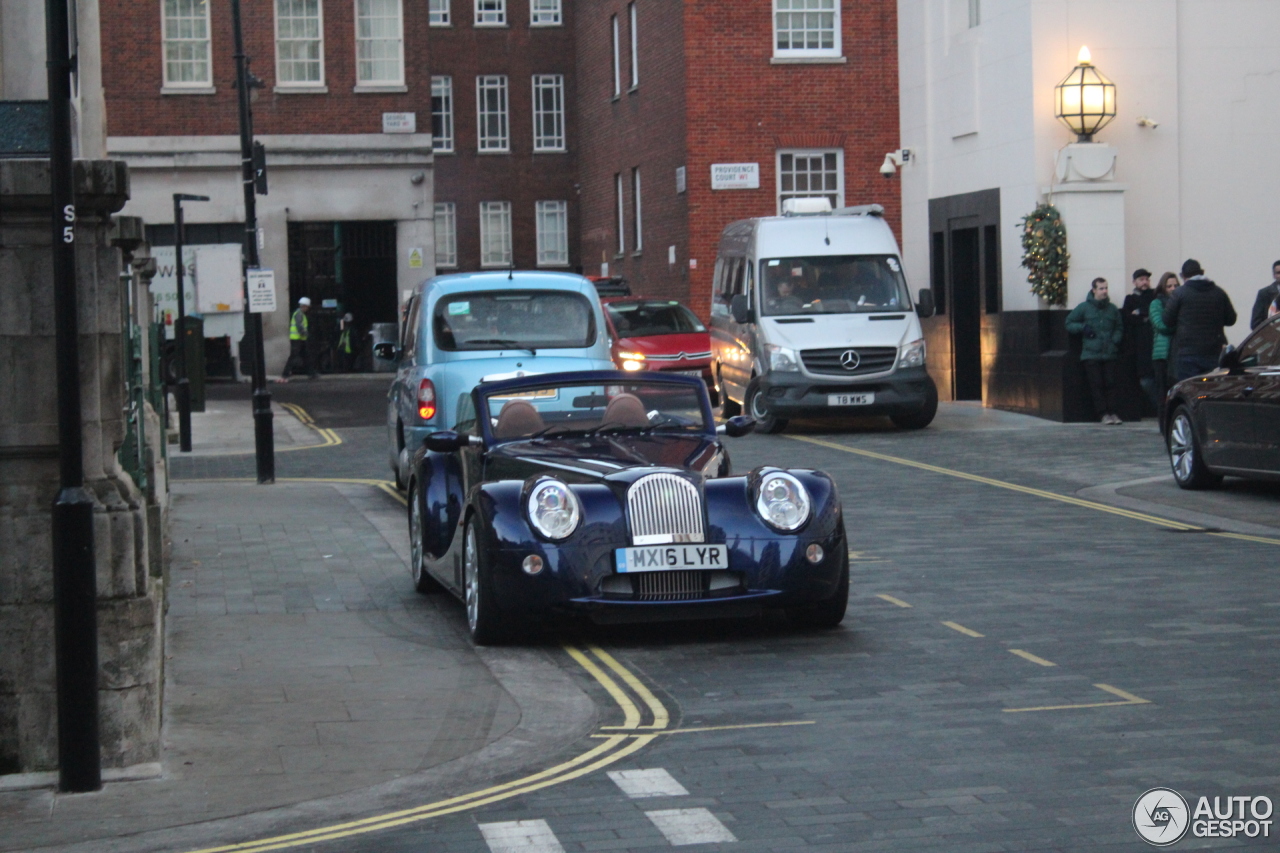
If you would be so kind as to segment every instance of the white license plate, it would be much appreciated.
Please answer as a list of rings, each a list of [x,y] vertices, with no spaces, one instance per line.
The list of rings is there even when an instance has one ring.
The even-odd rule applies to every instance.
[[[652,571],[728,569],[727,546],[702,544],[669,544],[665,545],[621,548],[615,550],[616,568],[618,573]]]
[[[703,376],[703,371],[700,369],[696,370],[679,370],[667,371],[668,373],[677,375],[701,377]]]
[[[874,393],[869,392],[867,393],[845,394],[838,394],[828,395],[828,406],[845,406],[868,405],[873,404],[875,397]]]

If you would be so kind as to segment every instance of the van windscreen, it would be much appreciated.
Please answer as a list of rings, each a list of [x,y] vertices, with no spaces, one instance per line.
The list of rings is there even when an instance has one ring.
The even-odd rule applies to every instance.
[[[873,255],[763,259],[760,263],[760,277],[762,314],[768,316],[825,313],[863,313],[911,310],[911,302],[897,256]]]
[[[434,333],[438,346],[445,351],[562,348],[587,348],[596,341],[595,321],[590,303],[580,294],[562,291],[513,291],[476,292],[450,295],[439,299],[434,310]]]

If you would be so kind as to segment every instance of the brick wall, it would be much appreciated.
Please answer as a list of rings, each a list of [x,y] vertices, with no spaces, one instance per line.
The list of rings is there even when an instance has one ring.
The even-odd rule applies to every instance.
[[[575,112],[577,80],[574,59],[574,2],[563,2],[564,24],[558,27],[529,27],[529,0],[508,0],[508,28],[473,27],[473,4],[468,0],[452,0],[453,27],[426,27],[427,62],[425,103],[419,115],[430,121],[429,76],[433,74],[453,76],[455,154],[438,153],[435,159],[435,200],[457,205],[458,270],[478,270],[480,257],[478,204],[482,201],[510,201],[512,205],[512,246],[516,268],[533,269],[537,262],[535,206],[538,200],[568,201],[569,270],[580,265],[577,236],[580,220],[575,187],[576,159],[582,146]],[[508,74],[510,154],[477,154],[476,77],[483,74]],[[565,79],[566,153],[533,153],[533,74],[563,74]]]
[[[886,152],[899,147],[896,0],[843,0],[841,26],[845,64],[771,65],[773,32],[769,0],[734,3],[702,1],[685,3],[685,43],[687,84],[690,251],[700,264],[690,275],[689,305],[702,316],[708,315],[711,275],[719,234],[725,224],[739,218],[776,214],[776,152],[778,148],[840,147],[844,149],[845,204],[877,202],[885,206],[887,221],[899,235],[901,206],[898,180],[887,181],[877,172]],[[758,162],[761,189],[710,191],[710,165],[722,162]]]
[[[265,82],[265,88],[254,91],[254,132],[262,134],[315,133],[381,133],[383,112],[418,112],[419,130],[429,129],[429,74],[425,60],[426,3],[404,0],[405,93],[355,93],[354,0],[326,0],[323,4],[325,94],[276,93],[274,0],[242,0],[242,28],[251,72]],[[178,135],[233,135],[239,133],[231,11],[228,2],[210,2],[212,82],[217,94],[162,95],[163,55],[160,3],[131,0],[102,0],[103,81],[106,96],[107,134],[114,136]]]
[[[598,273],[602,260],[609,263],[611,273],[628,278],[637,294],[685,298],[688,290],[689,231],[687,193],[676,193],[676,168],[686,164],[685,110],[686,102],[682,0],[637,0],[638,86],[631,88],[631,30],[626,0],[590,0],[578,4],[577,37],[578,90],[582,148],[579,160],[582,218],[581,237],[584,268],[587,273]],[[632,169],[639,167],[641,179],[643,249],[635,253]],[[619,23],[621,95],[613,97],[613,55],[611,17],[616,15]],[[625,251],[618,255],[615,173],[623,177]],[[669,263],[669,246],[675,246],[675,263]]]

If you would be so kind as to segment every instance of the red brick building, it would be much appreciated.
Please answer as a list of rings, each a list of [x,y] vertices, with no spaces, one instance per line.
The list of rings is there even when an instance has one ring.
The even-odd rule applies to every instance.
[[[595,273],[606,262],[610,273],[628,277],[637,292],[683,298],[703,317],[709,312],[710,280],[719,234],[725,224],[739,218],[778,214],[783,197],[826,194],[838,205],[879,202],[896,231],[900,221],[899,185],[877,173],[886,152],[899,148],[896,0],[754,0],[732,3],[696,0],[582,0],[576,9],[581,203],[581,251],[586,273]],[[750,188],[712,189],[712,164],[755,164],[728,171]]]
[[[269,360],[283,360],[289,307],[303,294],[357,310],[357,323],[387,321],[406,290],[436,269],[542,268],[623,274],[636,292],[682,298],[705,317],[718,234],[732,219],[777,213],[785,196],[828,195],[836,205],[880,202],[897,228],[900,207],[897,186],[877,173],[886,151],[898,148],[896,0],[576,0],[242,0],[246,51],[263,86],[254,90],[255,133],[266,143],[272,193],[258,200],[264,261],[288,287],[288,304],[267,319]],[[130,162],[135,194],[128,211],[158,225],[170,221],[172,192],[203,193],[213,199],[187,209],[195,241],[227,241],[242,221],[230,4],[205,0],[102,0],[102,44],[130,46],[104,65],[108,151]],[[713,187],[712,166],[720,166],[728,189]],[[228,335],[237,336],[234,314],[227,314]]]

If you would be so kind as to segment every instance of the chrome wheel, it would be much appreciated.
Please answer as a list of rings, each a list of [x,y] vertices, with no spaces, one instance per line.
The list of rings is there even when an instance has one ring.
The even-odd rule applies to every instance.
[[[422,540],[423,534],[423,526],[420,502],[416,487],[409,493],[410,513],[409,523],[411,540],[410,545],[411,570],[415,586],[421,587],[424,573]]]
[[[474,527],[469,523],[466,529],[463,560],[464,565],[465,602],[469,629],[474,636],[477,631],[481,604],[480,599],[479,564],[477,549],[477,539]]]
[[[1195,448],[1192,425],[1188,416],[1180,411],[1175,418],[1169,433],[1169,450],[1172,467],[1176,478],[1183,483],[1189,482],[1193,479],[1195,464]]]

